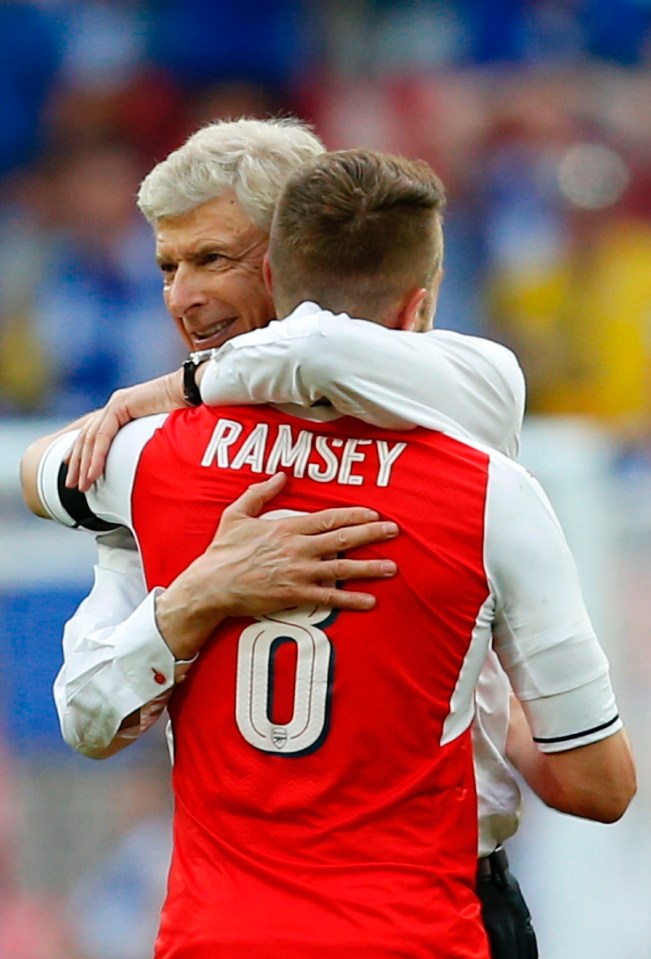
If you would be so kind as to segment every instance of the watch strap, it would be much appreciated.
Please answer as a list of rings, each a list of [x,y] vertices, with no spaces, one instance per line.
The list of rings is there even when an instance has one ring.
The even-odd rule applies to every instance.
[[[203,363],[208,361],[219,352],[216,348],[197,351],[190,352],[183,364],[183,382],[184,398],[187,404],[195,407],[202,404],[201,394],[196,382],[196,373],[197,367]]]
[[[193,407],[201,406],[202,400],[199,388],[196,382],[196,371],[198,363],[191,355],[183,362],[183,392],[184,398],[187,404]]]

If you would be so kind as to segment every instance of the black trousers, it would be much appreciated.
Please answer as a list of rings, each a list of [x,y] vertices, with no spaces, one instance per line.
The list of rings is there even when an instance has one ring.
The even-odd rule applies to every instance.
[[[506,855],[502,849],[479,861],[477,880],[477,890],[482,908],[482,916],[490,945],[491,959],[538,959],[538,951],[535,933],[532,926],[531,916],[517,881],[510,871]]]

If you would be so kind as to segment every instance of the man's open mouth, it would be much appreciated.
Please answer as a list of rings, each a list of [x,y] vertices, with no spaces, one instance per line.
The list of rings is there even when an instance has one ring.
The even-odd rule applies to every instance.
[[[230,326],[236,322],[237,317],[231,317],[220,321],[209,327],[200,331],[190,332],[190,335],[197,349],[206,349],[217,345],[223,334]]]

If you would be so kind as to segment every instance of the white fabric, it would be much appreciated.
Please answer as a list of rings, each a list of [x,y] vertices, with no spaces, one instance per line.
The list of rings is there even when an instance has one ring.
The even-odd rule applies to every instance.
[[[478,803],[479,835],[479,856],[487,855],[513,835],[518,828],[521,810],[521,796],[519,787],[505,758],[509,713],[510,684],[495,652],[490,649],[475,689],[475,716],[471,727]]]
[[[69,517],[65,509],[60,508],[58,494],[54,497],[49,496],[51,490],[57,491],[58,483],[58,477],[61,465],[79,433],[79,429],[58,437],[45,452],[40,462],[37,483],[39,497],[46,510],[61,524],[71,527],[76,527],[75,521]]]
[[[514,457],[518,452],[525,400],[524,376],[513,353],[502,345],[485,339],[442,330],[420,333],[390,330],[364,320],[354,320],[344,314],[334,315],[311,303],[303,303],[289,317],[228,341],[206,366],[201,383],[202,399],[209,405],[270,403],[308,405],[327,398],[340,412],[386,428],[408,428],[417,425],[477,440]]]
[[[83,754],[92,756],[108,747],[118,734],[121,740],[134,740],[150,727],[162,711],[174,685],[183,679],[191,664],[175,661],[156,624],[154,604],[159,588],[147,593],[140,559],[132,533],[122,528],[113,532],[97,536],[98,560],[95,566],[93,588],[64,627],[63,642],[63,663],[54,683],[53,694],[63,737],[70,746]],[[135,710],[140,710],[140,722],[117,734],[121,722]]]

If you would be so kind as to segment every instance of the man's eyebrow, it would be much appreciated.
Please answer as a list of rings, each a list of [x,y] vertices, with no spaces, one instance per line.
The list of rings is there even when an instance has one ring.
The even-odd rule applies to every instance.
[[[187,259],[191,261],[199,260],[207,254],[222,254],[226,256],[232,256],[234,252],[233,244],[226,241],[216,239],[201,242],[196,248],[187,254]]]
[[[237,250],[232,243],[225,240],[215,240],[202,241],[196,248],[184,254],[183,258],[191,262],[195,262],[201,260],[204,256],[215,253],[230,257],[237,255]],[[162,265],[175,262],[175,258],[169,254],[163,252],[159,252],[154,256],[158,265]]]

